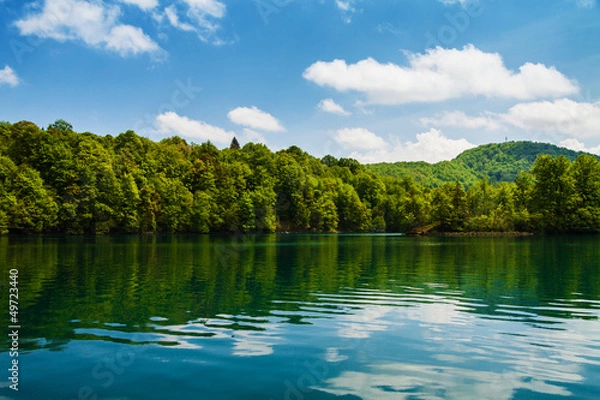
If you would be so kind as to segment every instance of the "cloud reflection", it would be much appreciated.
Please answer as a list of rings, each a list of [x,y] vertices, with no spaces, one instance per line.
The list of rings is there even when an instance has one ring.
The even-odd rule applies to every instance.
[[[264,332],[242,331],[237,331],[234,336],[233,355],[242,357],[263,356],[272,354],[274,351],[273,347],[276,341],[280,340],[276,331],[274,333],[275,327],[273,327],[268,331]]]
[[[600,366],[600,333],[597,322],[600,312],[593,303],[590,308],[580,308],[577,302],[553,303],[536,307],[497,305],[493,313],[472,313],[479,305],[470,300],[436,294],[432,295],[418,294],[418,301],[404,307],[383,305],[407,301],[395,294],[386,301],[380,296],[377,300],[380,304],[357,303],[357,293],[351,298],[355,307],[352,315],[344,315],[338,318],[338,337],[359,339],[362,346],[368,346],[372,361],[357,366],[325,381],[319,388],[336,395],[353,395],[366,399],[480,399],[484,398],[511,399],[518,390],[553,396],[572,396],[569,386],[582,383],[587,375],[586,368]],[[350,349],[328,348],[324,357],[327,362],[338,362],[354,357]],[[414,339],[420,349],[420,360],[411,356]],[[584,318],[558,318],[555,313],[567,311],[572,315]],[[397,343],[396,348],[384,347],[383,343]],[[403,347],[403,342],[407,339],[413,343]],[[396,362],[385,362],[394,356]]]
[[[478,400],[486,398],[500,400],[512,398],[515,391],[520,389],[533,391],[537,393],[560,396],[570,396],[571,392],[560,386],[547,383],[537,379],[524,380],[522,375],[515,371],[498,373],[478,370],[430,365],[404,364],[385,364],[372,366],[369,372],[346,371],[340,376],[328,379],[326,391],[337,395],[352,394],[365,399],[393,400],[414,398],[425,399],[445,399]]]

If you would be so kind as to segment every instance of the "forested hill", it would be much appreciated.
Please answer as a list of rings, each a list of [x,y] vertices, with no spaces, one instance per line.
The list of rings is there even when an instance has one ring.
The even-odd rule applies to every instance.
[[[431,187],[438,187],[447,182],[459,181],[468,187],[486,176],[490,183],[498,182],[513,182],[520,171],[529,171],[538,156],[548,154],[554,156],[562,155],[573,161],[582,153],[553,145],[544,143],[521,141],[516,142],[486,144],[466,151],[450,161],[444,161],[433,164],[422,162],[404,162],[367,164],[367,169],[386,176],[401,177],[409,176],[419,183]]]
[[[230,148],[220,150],[210,143],[194,144],[176,136],[156,142],[130,131],[114,136],[75,132],[69,123],[59,120],[44,129],[26,121],[14,123],[0,122],[0,234],[56,233],[79,234],[126,233],[291,232],[400,232],[453,231],[600,232],[600,160],[585,153],[570,161],[576,154],[547,145],[520,143],[485,146],[472,150],[445,164],[447,173],[438,175],[438,187],[425,186],[408,177],[380,176],[354,159],[326,156],[321,159],[312,156],[295,146],[275,152],[261,144],[232,142]],[[500,171],[502,179],[508,179],[521,169],[514,181],[493,183],[476,177]],[[564,151],[565,156],[537,155],[541,153],[560,154]]]

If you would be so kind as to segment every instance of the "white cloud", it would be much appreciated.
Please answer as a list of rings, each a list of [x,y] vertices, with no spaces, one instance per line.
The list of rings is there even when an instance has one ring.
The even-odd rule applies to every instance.
[[[181,22],[179,19],[175,5],[171,5],[164,10],[166,16],[172,26],[178,29],[185,31],[195,31],[195,28],[191,25],[187,23]]]
[[[453,112],[445,112],[433,118],[421,118],[420,120],[421,124],[427,127],[430,126],[458,127],[472,129],[498,130],[505,127],[503,123],[499,119],[497,115],[489,112],[477,117],[468,116],[463,111],[455,111]]]
[[[352,14],[356,12],[357,11],[355,6],[354,5],[354,0],[335,0],[336,7],[341,11],[344,22],[349,23],[352,21]]]
[[[560,142],[559,146],[567,148],[573,150],[577,151],[581,151],[598,155],[600,155],[600,145],[595,147],[589,148],[586,147],[585,144],[576,139],[570,138],[571,139],[566,139]]]
[[[216,0],[184,0],[181,2],[187,6],[185,12],[180,11],[174,3],[164,9],[165,15],[172,26],[183,31],[192,31],[196,33],[199,39],[205,42],[210,42],[214,45],[220,45],[230,43],[217,37],[217,33],[221,27],[220,20],[225,17],[227,9],[225,4]]]
[[[333,139],[346,149],[355,149],[349,156],[364,163],[408,161],[424,161],[432,163],[452,159],[462,152],[476,146],[465,139],[452,140],[443,135],[441,131],[434,129],[416,135],[416,142],[402,142],[396,139],[389,142],[367,130],[350,130],[341,136],[337,131]]]
[[[571,135],[577,137],[588,137],[600,134],[600,102],[596,103],[577,102],[569,99],[559,99],[552,102],[548,101],[524,103],[517,104],[509,109],[507,113],[500,116],[509,124],[527,130],[550,132]]]
[[[339,9],[343,11],[347,11],[351,10],[351,2],[347,0],[335,0],[336,5]]]
[[[303,74],[304,78],[319,85],[332,87],[339,91],[357,91],[366,95],[368,103],[392,105],[419,102],[436,102],[468,96],[481,96],[518,99],[523,100],[548,97],[557,97],[577,93],[579,89],[577,84],[552,67],[547,67],[542,64],[524,63],[517,72],[507,69],[498,53],[485,53],[471,45],[467,45],[462,50],[437,48],[427,50],[425,54],[408,54],[409,65],[405,67],[390,63],[382,64],[371,58],[359,61],[355,64],[347,64],[345,60],[337,59],[331,62],[319,61],[308,67]]]
[[[118,0],[122,3],[133,5],[134,5],[145,11],[148,11],[158,6],[158,0]]]
[[[194,12],[200,14],[204,14],[209,15],[216,18],[221,18],[225,16],[226,10],[226,5],[216,0],[183,0],[190,8]]]
[[[328,98],[320,101],[317,106],[318,109],[324,112],[347,116],[351,114],[351,113],[345,110],[342,106],[338,104],[332,99]]]
[[[219,144],[229,144],[234,137],[234,133],[206,123],[202,121],[194,120],[184,116],[180,116],[174,112],[166,112],[155,117],[156,133],[167,136],[177,135],[199,140],[204,141],[210,141]]]
[[[227,114],[228,118],[234,123],[239,125],[270,132],[278,132],[285,131],[285,129],[277,119],[270,114],[259,109],[254,106],[250,108],[246,107],[239,107],[232,110]]]
[[[129,25],[119,24],[118,19],[120,12],[120,7],[81,0],[45,0],[41,12],[29,14],[15,23],[22,35],[32,35],[44,38],[51,38],[59,41],[80,40],[91,47],[102,48],[115,52],[123,56],[135,55],[142,53],[155,53],[160,51],[160,47],[139,28]]]
[[[139,54],[140,53],[151,53],[155,52],[159,49],[157,44],[144,33],[141,28],[128,25],[118,25],[111,28],[110,33],[105,39],[106,43],[106,48],[116,52],[123,56]]]
[[[375,150],[385,148],[387,145],[386,141],[367,129],[363,128],[346,128],[335,131],[334,140],[345,149],[350,150]]]
[[[578,102],[565,98],[552,101],[530,102],[517,104],[509,109],[506,113],[498,113],[486,112],[477,117],[469,116],[460,111],[447,112],[433,118],[423,118],[419,121],[425,126],[450,127],[461,127],[471,129],[481,128],[491,130],[514,127],[529,131],[534,131],[561,134],[578,137],[590,137],[600,134],[600,103]]]
[[[0,70],[0,85],[5,84],[6,84],[12,87],[16,87],[20,82],[20,80],[14,71],[10,66],[6,65],[3,69]]]

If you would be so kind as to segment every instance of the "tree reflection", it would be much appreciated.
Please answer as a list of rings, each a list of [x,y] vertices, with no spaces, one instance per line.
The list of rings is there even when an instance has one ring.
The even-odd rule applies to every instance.
[[[113,323],[123,324],[118,329],[125,332],[151,332],[157,325],[176,325],[195,320],[217,318],[222,315],[235,316],[270,317],[281,311],[289,312],[287,322],[308,323],[316,316],[308,310],[307,303],[322,310],[332,305],[319,303],[319,295],[340,294],[361,290],[398,295],[435,295],[443,299],[480,302],[478,307],[466,307],[465,312],[492,317],[506,317],[504,306],[535,307],[536,315],[560,318],[580,318],[579,314],[568,307],[555,307],[554,303],[600,298],[600,237],[470,238],[416,238],[380,235],[254,235],[232,236],[184,235],[147,236],[75,237],[0,237],[0,260],[5,274],[12,268],[19,268],[20,314],[22,320],[25,350],[43,346],[56,349],[77,337],[76,328],[93,328]],[[397,302],[397,306],[419,303],[421,298],[412,296],[409,302]],[[594,303],[578,302],[578,309],[594,307]],[[0,318],[0,324],[8,325],[5,312]],[[369,303],[368,297],[359,301]]]

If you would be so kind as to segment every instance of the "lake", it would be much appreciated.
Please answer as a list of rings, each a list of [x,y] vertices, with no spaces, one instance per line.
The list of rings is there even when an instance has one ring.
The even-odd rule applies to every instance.
[[[253,235],[219,236],[197,235],[65,237],[0,237],[0,267],[2,275],[2,328],[9,334],[8,294],[10,269],[18,269],[19,311],[19,393],[9,389],[10,341],[2,343],[0,362],[5,376],[0,381],[0,399],[284,399],[594,399],[600,399],[600,236],[575,236],[500,238],[421,238],[383,235]]]

